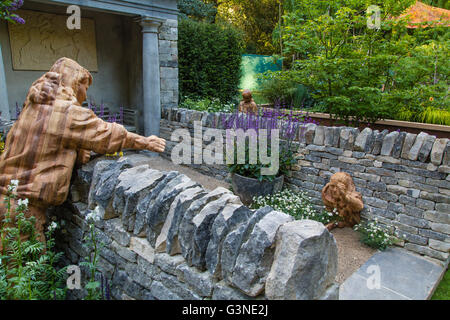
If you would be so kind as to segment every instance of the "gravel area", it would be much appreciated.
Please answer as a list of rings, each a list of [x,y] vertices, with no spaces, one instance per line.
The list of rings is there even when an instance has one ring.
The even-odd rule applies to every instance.
[[[336,228],[331,231],[336,240],[338,248],[338,272],[335,281],[341,284],[365,263],[377,250],[369,247],[359,241],[359,233],[350,228]]]
[[[363,244],[359,240],[359,234],[351,228],[336,228],[331,231],[336,240],[338,248],[338,273],[335,281],[341,284],[370,258],[377,250],[371,248]],[[230,184],[224,181],[213,178],[200,173],[191,168],[185,166],[173,164],[170,160],[160,157],[151,157],[148,162],[152,168],[164,171],[168,171],[175,170],[186,175],[203,186],[206,190],[212,190],[220,186],[228,188]]]

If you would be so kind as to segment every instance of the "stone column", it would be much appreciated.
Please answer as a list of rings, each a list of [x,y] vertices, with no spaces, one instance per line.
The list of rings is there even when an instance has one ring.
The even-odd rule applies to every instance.
[[[143,55],[142,62],[143,68],[142,72],[143,94],[143,103],[144,131],[146,136],[155,135],[159,135],[160,131],[161,108],[160,95],[160,74],[158,29],[164,20],[155,18],[146,17],[142,17],[140,23],[142,27],[143,39]]]
[[[0,106],[1,118],[4,120],[10,120],[10,113],[8,100],[8,96],[6,84],[6,80],[4,67],[2,53],[1,48],[1,44],[0,46]]]

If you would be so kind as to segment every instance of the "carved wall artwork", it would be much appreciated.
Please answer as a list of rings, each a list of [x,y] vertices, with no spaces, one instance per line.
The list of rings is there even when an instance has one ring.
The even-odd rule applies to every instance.
[[[21,199],[27,198],[29,202],[29,214],[36,216],[36,228],[42,239],[45,220],[45,211],[48,206],[61,204],[67,199],[72,172],[76,162],[85,163],[89,161],[90,151],[102,154],[111,154],[124,149],[133,149],[163,152],[165,148],[165,140],[155,136],[145,137],[129,132],[120,124],[106,122],[96,116],[92,110],[80,106],[86,97],[88,87],[92,84],[92,76],[87,70],[71,59],[61,57],[50,70],[32,84],[25,101],[24,107],[18,119],[8,133],[5,150],[0,157],[0,196],[2,200],[7,193],[7,187],[12,180],[18,180],[17,196]],[[0,222],[6,211],[3,201],[0,201]]]
[[[17,13],[26,20],[26,24],[8,24],[10,39],[13,66],[14,70],[49,70],[55,61],[61,57],[67,57],[76,60],[90,71],[98,71],[95,29],[94,19],[81,18],[81,29],[69,30],[66,25],[67,16],[39,12],[27,10],[19,10]]]
[[[336,226],[340,228],[347,227],[352,227],[360,222],[360,213],[364,206],[361,194],[356,191],[352,177],[347,172],[337,172],[330,178],[330,182],[322,189],[322,199],[327,210],[331,212],[336,208],[341,219],[338,223],[331,223],[327,225],[328,230],[332,230]]]
[[[257,104],[255,102],[252,98],[252,94],[250,90],[244,90],[242,94],[243,98],[243,101],[240,102],[239,108],[239,112],[250,113],[256,114],[258,110],[257,108]]]

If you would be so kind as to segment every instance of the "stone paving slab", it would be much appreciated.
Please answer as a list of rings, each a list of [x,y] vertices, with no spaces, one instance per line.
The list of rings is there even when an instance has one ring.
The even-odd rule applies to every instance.
[[[395,248],[390,248],[384,251],[376,253],[359,269],[340,286],[339,300],[425,300],[430,299],[436,287],[442,278],[446,268],[417,255],[410,253],[403,249]],[[379,286],[376,285],[376,279],[380,279]]]

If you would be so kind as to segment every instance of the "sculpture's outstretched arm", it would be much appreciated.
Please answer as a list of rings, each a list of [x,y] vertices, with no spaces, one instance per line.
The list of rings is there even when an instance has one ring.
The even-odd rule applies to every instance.
[[[144,137],[127,131],[122,125],[115,123],[111,123],[104,121],[95,115],[93,111],[79,106],[70,106],[66,122],[66,127],[63,134],[63,142],[67,147],[78,150],[82,149],[93,151],[100,154],[115,153],[127,148],[134,149],[145,149],[160,152],[164,151],[165,145],[165,140],[154,136],[148,137]]]

